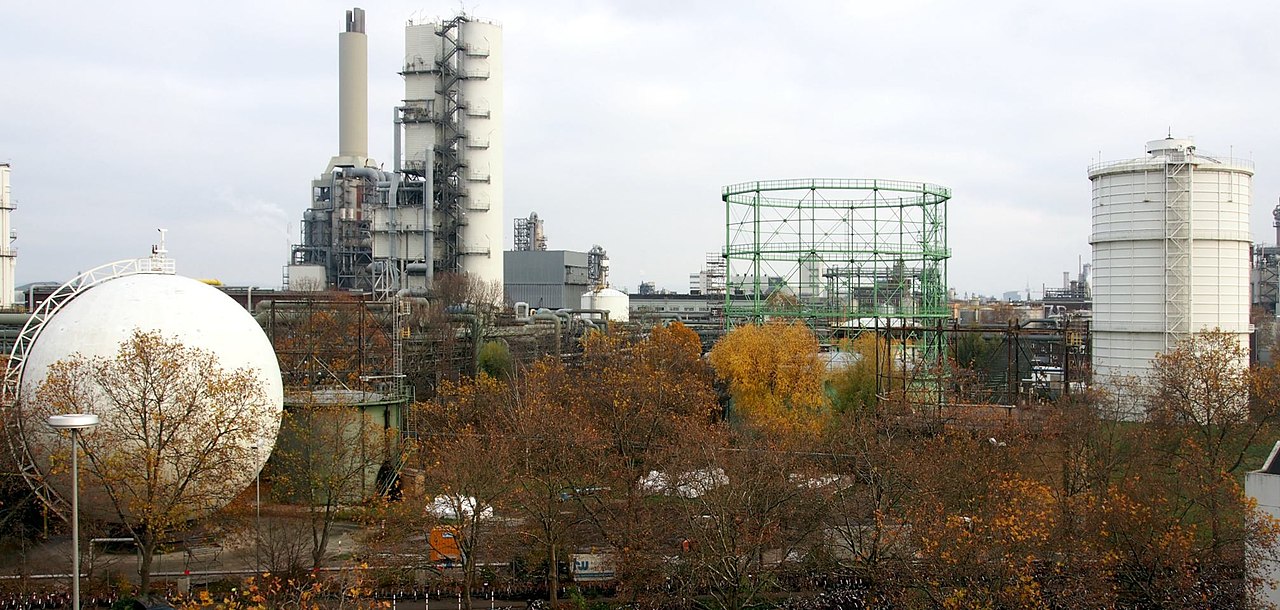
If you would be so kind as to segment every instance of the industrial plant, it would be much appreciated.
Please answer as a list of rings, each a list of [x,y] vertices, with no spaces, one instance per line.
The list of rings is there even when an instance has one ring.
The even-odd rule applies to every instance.
[[[311,205],[303,214],[301,243],[295,246],[285,274],[285,286],[295,290],[353,290],[377,293],[382,299],[403,290],[421,294],[430,288],[435,272],[464,273],[481,280],[502,282],[503,182],[502,36],[500,26],[461,15],[443,22],[410,23],[405,27],[404,105],[393,108],[394,148],[389,172],[368,155],[368,49],[364,10],[357,8],[347,12],[345,30],[339,34],[339,149],[321,176],[311,183]]]
[[[298,186],[299,240],[291,245],[278,288],[234,286],[181,276],[161,231],[150,255],[101,265],[66,281],[16,286],[12,193],[22,176],[0,165],[0,341],[9,352],[1,395],[14,472],[37,501],[46,539],[49,514],[77,524],[81,514],[111,525],[79,545],[131,545],[146,583],[152,554],[184,554],[183,567],[166,573],[190,593],[193,577],[263,572],[273,531],[262,519],[308,521],[314,561],[295,572],[314,576],[334,556],[384,567],[417,552],[386,582],[425,590],[446,578],[520,580],[537,571],[537,594],[556,598],[566,579],[581,589],[629,577],[619,559],[636,543],[658,560],[632,592],[685,598],[675,584],[713,543],[712,527],[747,522],[742,508],[695,504],[738,476],[715,460],[778,458],[747,473],[783,473],[790,488],[841,498],[883,476],[900,476],[875,497],[915,484],[905,473],[836,473],[846,462],[898,455],[899,445],[866,447],[901,434],[924,442],[913,463],[926,464],[955,430],[978,475],[1020,458],[1001,435],[1040,430],[1065,406],[1111,407],[1102,422],[1147,422],[1149,414],[1134,386],[1159,368],[1158,358],[1208,330],[1223,333],[1241,350],[1229,367],[1272,362],[1280,312],[1280,205],[1275,210],[1276,244],[1256,244],[1250,230],[1254,163],[1201,151],[1190,137],[1147,141],[1143,156],[1079,168],[1092,187],[1092,253],[1062,273],[1062,285],[1013,291],[1000,298],[956,294],[947,269],[958,260],[948,220],[963,212],[966,194],[932,182],[871,177],[761,177],[719,187],[724,224],[705,228],[705,258],[689,261],[688,285],[672,291],[645,281],[633,293],[612,282],[609,271],[636,267],[603,232],[575,235],[526,202],[505,203],[503,26],[466,14],[405,24],[402,63],[372,70],[396,70],[403,79],[403,99],[370,101],[366,12],[346,10],[338,37],[337,148],[317,176]],[[169,465],[148,464],[167,485],[201,490],[197,508],[146,523],[136,531],[167,534],[148,543],[126,525],[151,508],[125,504],[103,476],[88,485],[67,460],[88,459],[95,472],[128,470],[107,451],[146,448],[149,431],[105,449],[51,424],[54,407],[102,417],[101,430],[120,428],[122,402],[109,383],[84,391],[79,373],[102,370],[137,337],[177,341],[216,363],[196,372],[242,375],[246,408],[227,417],[207,384],[182,403],[196,423],[231,422],[216,440],[182,437],[185,445],[226,449],[215,476],[177,483],[170,479],[195,458],[180,450]],[[829,546],[809,560],[870,591],[855,566],[863,545],[903,556],[902,570],[927,564],[928,541],[906,542],[922,522],[970,538],[1015,518],[955,514],[929,523],[930,499],[831,510],[846,521],[805,531],[803,544]],[[818,388],[802,400],[774,396],[782,415],[757,420],[732,377],[719,369],[717,349],[742,328],[801,332],[814,358],[788,361],[780,348],[755,346],[773,360],[749,374],[763,387],[800,369]],[[540,511],[500,519],[508,545],[545,545],[519,556],[498,544],[471,553],[464,540],[497,512],[518,510],[451,479],[493,465],[527,478],[542,472],[530,463],[547,455],[580,465],[612,464],[606,477],[560,480],[557,462],[536,488]],[[598,517],[622,504],[645,505],[643,494],[666,495],[659,508],[690,506],[686,530],[630,532],[631,520]],[[213,557],[206,518],[227,506],[255,518],[232,561]],[[606,436],[583,449],[553,444],[589,417],[612,417],[609,433],[650,425],[643,442]],[[803,553],[778,544],[725,555],[746,565],[737,581],[748,582]],[[807,416],[826,423],[866,417],[867,439],[837,433],[834,448],[809,451],[822,426],[795,423]],[[1280,512],[1280,464],[1274,451],[1253,482]],[[725,433],[672,456],[675,438],[711,420]],[[375,530],[389,550],[352,552],[355,530]],[[983,493],[1024,501],[1014,471]],[[393,133],[390,156],[369,151],[370,124]],[[430,500],[406,522],[389,507],[407,495]],[[787,442],[731,450],[765,436],[764,429]],[[330,532],[333,521],[359,511],[363,522]],[[475,445],[455,463],[438,447]],[[645,492],[623,502],[610,495],[629,484]],[[532,442],[515,458],[497,451],[515,441]],[[454,589],[459,607],[474,594],[470,580]],[[539,398],[554,406],[543,420],[529,414]],[[662,458],[685,469],[679,476],[647,463]],[[760,519],[770,536],[785,528],[770,514]],[[892,536],[870,541],[866,517]],[[613,384],[635,383],[635,395],[611,394]],[[841,458],[799,467],[795,457]],[[586,511],[567,526],[554,521],[579,508]],[[545,386],[519,386],[525,375],[539,375]],[[697,596],[715,586],[690,577]],[[407,551],[386,541],[398,537],[417,545]],[[664,387],[667,372],[688,387]],[[678,413],[668,428],[654,413]],[[617,448],[625,459],[604,461]]]

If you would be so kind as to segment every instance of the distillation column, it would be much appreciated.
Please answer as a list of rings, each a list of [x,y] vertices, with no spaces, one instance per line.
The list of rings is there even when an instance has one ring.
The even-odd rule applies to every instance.
[[[437,271],[466,273],[486,281],[503,281],[503,112],[501,58],[502,52],[501,26],[461,16],[442,22],[412,23],[406,28],[405,61],[405,105],[401,110],[404,138],[403,165],[406,174],[419,176],[428,183],[432,212],[427,245]]]

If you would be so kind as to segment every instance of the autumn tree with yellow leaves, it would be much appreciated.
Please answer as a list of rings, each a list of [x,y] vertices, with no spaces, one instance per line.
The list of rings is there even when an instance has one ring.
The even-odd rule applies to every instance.
[[[773,321],[762,325],[746,325],[733,329],[717,342],[711,351],[710,360],[719,378],[728,384],[734,412],[748,424],[764,430],[817,432],[830,410],[822,385],[825,368],[818,354],[819,346],[816,338],[804,323]]]
[[[873,332],[868,331],[851,340],[842,341],[840,347],[842,352],[848,354],[853,361],[837,368],[829,374],[828,381],[832,394],[833,408],[836,413],[855,412],[873,412],[879,407],[878,386],[879,378],[888,377],[893,365],[888,342]]]

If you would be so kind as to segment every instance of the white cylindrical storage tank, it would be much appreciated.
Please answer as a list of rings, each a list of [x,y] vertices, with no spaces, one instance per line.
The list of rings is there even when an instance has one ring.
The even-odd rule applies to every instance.
[[[504,177],[503,166],[504,143],[503,120],[502,30],[499,25],[478,21],[467,21],[459,26],[459,37],[462,48],[458,63],[461,98],[466,107],[463,111],[466,136],[463,154],[466,164],[464,171],[467,222],[462,231],[462,270],[486,281],[504,281],[503,256],[505,223],[503,212]]]
[[[627,322],[629,318],[629,296],[621,291],[610,288],[600,288],[581,294],[581,308],[608,311],[608,317],[609,321]]]
[[[1249,329],[1250,216],[1252,169],[1251,162],[1197,153],[1192,140],[1169,138],[1148,142],[1146,157],[1098,164],[1088,168],[1092,184],[1093,248],[1092,284],[1093,306],[1093,371],[1096,383],[1114,390],[1117,377],[1148,375],[1154,355],[1169,350],[1190,333],[1216,328],[1238,335],[1240,342],[1247,344]]]

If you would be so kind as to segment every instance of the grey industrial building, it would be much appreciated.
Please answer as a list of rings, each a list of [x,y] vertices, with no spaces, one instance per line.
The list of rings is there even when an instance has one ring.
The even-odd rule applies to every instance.
[[[582,295],[590,290],[593,285],[589,270],[589,253],[565,250],[518,250],[504,252],[504,284],[506,299],[509,303],[526,302],[532,307],[554,309],[579,307]]]

